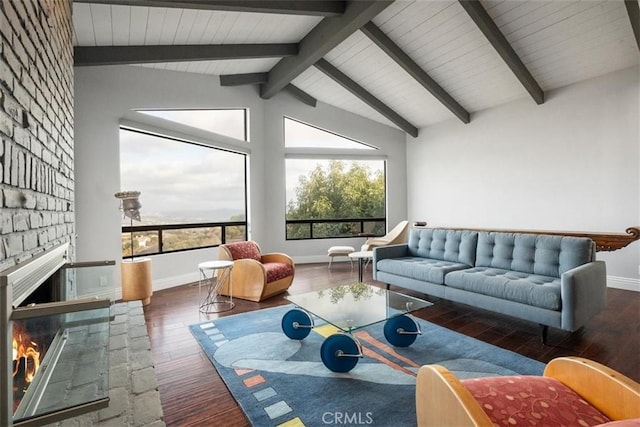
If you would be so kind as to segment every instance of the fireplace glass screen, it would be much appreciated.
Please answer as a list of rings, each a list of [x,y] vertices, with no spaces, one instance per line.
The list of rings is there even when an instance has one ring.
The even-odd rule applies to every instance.
[[[110,306],[109,300],[87,299],[35,305],[15,309],[13,314],[13,420],[16,425],[21,421],[54,412],[65,411],[78,406],[99,402],[108,403],[108,378],[109,362],[108,357]]]
[[[70,263],[67,255],[69,243],[62,243],[0,273],[0,335],[4,340],[0,350],[0,427],[32,427],[46,425],[108,406],[110,321],[112,320],[111,304],[114,299],[115,261],[105,261]]]

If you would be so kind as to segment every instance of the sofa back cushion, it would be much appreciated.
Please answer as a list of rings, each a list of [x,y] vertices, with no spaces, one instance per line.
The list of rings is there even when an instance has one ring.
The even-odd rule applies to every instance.
[[[253,259],[257,261],[261,262],[261,254],[259,246],[255,242],[251,241],[242,241],[240,242],[229,243],[225,245],[231,254],[232,260],[245,259]]]
[[[496,232],[480,232],[478,236],[478,246],[475,265],[479,267],[490,267],[554,277],[559,277],[566,271],[589,262],[595,258],[595,245],[591,239],[575,237]]]
[[[427,258],[459,263],[473,266],[476,258],[476,250],[478,233],[473,231],[461,230],[435,229],[423,229],[411,228],[408,240],[408,250],[411,256]]]

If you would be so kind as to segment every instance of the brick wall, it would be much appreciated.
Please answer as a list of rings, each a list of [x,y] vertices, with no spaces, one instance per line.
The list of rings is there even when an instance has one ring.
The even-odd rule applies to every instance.
[[[1,197],[0,228],[0,272],[59,243],[69,241],[73,246],[74,224],[73,82],[72,5],[70,0],[0,0],[0,187]]]

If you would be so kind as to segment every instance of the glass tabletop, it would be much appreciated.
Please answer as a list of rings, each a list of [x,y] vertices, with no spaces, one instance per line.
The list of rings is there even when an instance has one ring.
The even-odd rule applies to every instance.
[[[433,305],[429,302],[421,299],[362,283],[356,283],[295,295],[285,297],[300,308],[331,324],[345,332],[350,332],[388,319],[397,316],[415,311]]]

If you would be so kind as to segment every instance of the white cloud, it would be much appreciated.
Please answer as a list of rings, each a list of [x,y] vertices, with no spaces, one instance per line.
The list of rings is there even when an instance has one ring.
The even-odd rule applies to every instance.
[[[120,143],[121,155],[121,174],[122,190],[141,190],[142,213],[159,214],[174,211],[213,211],[221,209],[233,209],[244,213],[245,198],[244,193],[244,156],[242,155],[129,131],[122,130]]]

